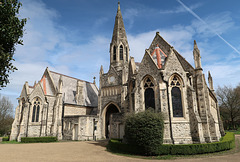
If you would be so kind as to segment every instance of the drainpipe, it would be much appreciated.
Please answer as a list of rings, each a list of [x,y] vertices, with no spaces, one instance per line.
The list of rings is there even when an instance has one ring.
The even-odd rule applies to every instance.
[[[64,132],[63,126],[64,122],[63,124],[64,116],[64,108],[65,110],[64,105],[64,101],[62,101],[62,121],[61,119],[62,123],[62,139],[63,137],[64,133],[63,130]]]
[[[48,116],[49,102],[48,103],[47,99],[46,97],[47,108],[46,119],[46,123],[45,136],[47,136],[47,128]]]
[[[42,130],[43,124],[43,113],[44,105],[43,103],[41,114],[41,119],[40,132],[39,137],[41,137]]]
[[[28,137],[28,130],[29,122],[30,110],[31,106],[31,102],[27,101],[29,102],[29,108],[28,113],[27,124],[26,137]]]
[[[168,81],[165,81],[163,78],[163,73],[160,73],[161,76],[164,83],[165,82],[167,85],[167,94],[168,108],[169,119],[170,131],[170,136],[173,144],[174,144],[174,140],[173,136],[172,125],[171,116],[170,109],[169,94],[168,90],[169,86]]]

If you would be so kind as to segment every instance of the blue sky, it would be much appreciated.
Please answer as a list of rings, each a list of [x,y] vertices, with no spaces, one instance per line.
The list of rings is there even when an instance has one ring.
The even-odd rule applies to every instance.
[[[114,22],[117,10],[117,0],[20,0],[23,4],[20,15],[29,18],[25,30],[25,34],[23,38],[24,46],[18,46],[15,55],[15,65],[19,70],[10,75],[10,83],[7,87],[0,91],[1,94],[9,97],[15,106],[17,105],[16,97],[19,97],[23,84],[28,81],[29,85],[33,85],[35,81],[39,81],[46,67],[53,71],[88,81],[93,81],[92,77],[96,76],[98,85],[100,67],[102,64],[106,73],[109,66],[109,48],[113,30]],[[144,54],[144,50],[148,48],[155,35],[158,30],[163,37],[167,41],[194,66],[193,61],[193,41],[196,40],[202,56],[202,65],[207,78],[207,72],[211,71],[215,89],[219,86],[228,85],[236,86],[239,82],[240,66],[240,1],[232,0],[225,1],[213,0],[204,1],[194,0],[153,0],[149,1],[143,0],[120,0],[121,8],[130,48],[130,55],[134,57],[136,62],[140,62]]]

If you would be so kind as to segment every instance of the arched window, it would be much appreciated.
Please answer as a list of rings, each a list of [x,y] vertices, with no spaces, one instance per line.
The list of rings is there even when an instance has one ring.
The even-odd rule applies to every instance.
[[[34,101],[33,105],[32,116],[32,122],[39,122],[39,118],[40,106],[40,99],[38,98],[37,97]]]
[[[126,60],[128,63],[128,48],[126,46]]]
[[[170,85],[172,87],[171,91],[172,101],[173,117],[183,117],[182,99],[181,92],[181,82],[180,78],[176,75],[174,75],[171,80]]]
[[[120,60],[123,60],[123,46],[121,44],[120,49]]]
[[[144,91],[145,89],[144,93],[145,105],[145,110],[149,109],[147,108],[151,108],[155,109],[155,99],[154,90],[154,86],[153,81],[149,78],[151,77],[146,77],[144,81]]]
[[[113,49],[113,60],[116,60],[116,46],[114,46]]]

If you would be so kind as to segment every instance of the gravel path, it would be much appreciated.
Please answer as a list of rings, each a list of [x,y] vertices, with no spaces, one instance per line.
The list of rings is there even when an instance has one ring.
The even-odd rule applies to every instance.
[[[147,160],[122,156],[120,156],[107,152],[105,147],[106,141],[98,142],[88,141],[86,142],[81,141],[77,142],[60,142],[56,143],[22,144],[0,144],[0,162],[6,162],[10,161],[13,162],[15,161],[20,162],[24,161],[25,162],[31,161],[32,162],[51,162],[55,161],[59,162],[66,161],[102,161],[107,162],[128,161],[132,162],[137,161],[149,161],[153,162],[159,160]],[[208,157],[200,158],[188,159],[166,160],[160,160],[160,161],[188,162],[192,161],[197,162],[204,161],[208,162],[212,161],[221,162],[240,162],[240,152],[237,153],[226,155]],[[236,136],[236,138],[240,139],[240,136]]]

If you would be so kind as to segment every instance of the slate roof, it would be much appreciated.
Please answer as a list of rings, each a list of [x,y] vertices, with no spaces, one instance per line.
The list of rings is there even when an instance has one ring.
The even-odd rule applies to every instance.
[[[97,107],[98,103],[98,89],[94,83],[89,82],[85,81],[75,78],[61,74],[51,71],[49,71],[54,83],[56,87],[58,87],[60,76],[62,76],[62,80],[63,84],[62,89],[63,95],[63,99],[64,103],[73,104],[77,104],[76,100],[75,99],[76,93],[77,81],[79,81],[83,82],[83,91],[84,105],[81,106],[96,107]]]

